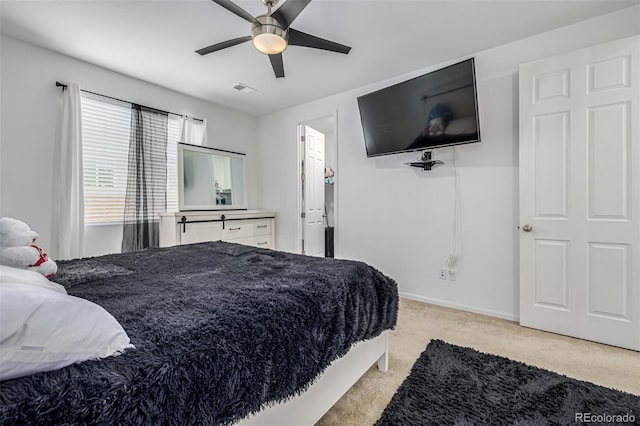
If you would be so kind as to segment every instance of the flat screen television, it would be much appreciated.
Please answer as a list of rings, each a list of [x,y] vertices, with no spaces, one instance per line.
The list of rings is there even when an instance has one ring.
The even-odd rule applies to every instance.
[[[359,97],[357,98],[363,129],[367,155],[369,157],[471,143],[481,142],[476,90],[474,58],[461,62]]]

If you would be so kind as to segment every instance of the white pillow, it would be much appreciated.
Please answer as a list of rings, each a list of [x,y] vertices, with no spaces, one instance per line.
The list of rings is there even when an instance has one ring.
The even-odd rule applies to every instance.
[[[15,378],[40,372],[53,370],[90,359],[101,358],[119,354],[127,348],[133,347],[126,333],[114,317],[101,307],[87,300],[54,291],[45,287],[20,283],[0,283],[0,380]]]
[[[25,284],[44,287],[67,295],[66,289],[61,285],[51,281],[41,274],[37,272],[28,270],[11,267],[4,265],[0,265],[0,283],[16,283]]]

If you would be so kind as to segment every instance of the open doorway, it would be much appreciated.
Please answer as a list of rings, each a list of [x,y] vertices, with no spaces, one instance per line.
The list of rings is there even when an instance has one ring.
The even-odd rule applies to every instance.
[[[337,135],[336,114],[315,119],[299,123],[298,128],[298,194],[300,217],[298,232],[299,247],[300,253],[321,257],[334,257],[337,235],[336,231],[337,219]]]

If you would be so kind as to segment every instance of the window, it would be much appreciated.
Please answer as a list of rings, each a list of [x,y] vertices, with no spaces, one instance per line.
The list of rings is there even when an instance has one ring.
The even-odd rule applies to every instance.
[[[83,169],[85,208],[85,224],[123,222],[125,197],[126,193],[129,140],[131,120],[131,104],[116,101],[83,93],[82,106],[83,154]],[[167,211],[178,211],[177,176],[177,144],[179,140],[179,117],[170,114],[168,118],[167,173]]]

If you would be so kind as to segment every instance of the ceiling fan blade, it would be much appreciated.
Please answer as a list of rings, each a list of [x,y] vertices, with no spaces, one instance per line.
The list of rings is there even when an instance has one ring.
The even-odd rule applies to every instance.
[[[311,0],[288,0],[278,8],[271,16],[277,20],[286,30],[305,7],[309,4]]]
[[[281,78],[285,76],[284,71],[283,58],[281,53],[277,54],[272,54],[268,55],[275,74],[276,78]]]
[[[352,47],[321,38],[289,28],[288,31],[288,44],[326,50],[339,53],[348,54]]]
[[[251,36],[244,36],[217,43],[212,45],[198,50],[195,52],[201,55],[204,55],[220,50],[240,44],[245,42],[251,40]]]
[[[211,0],[221,6],[240,17],[252,23],[256,23],[258,21],[246,11],[231,1],[229,0]]]

